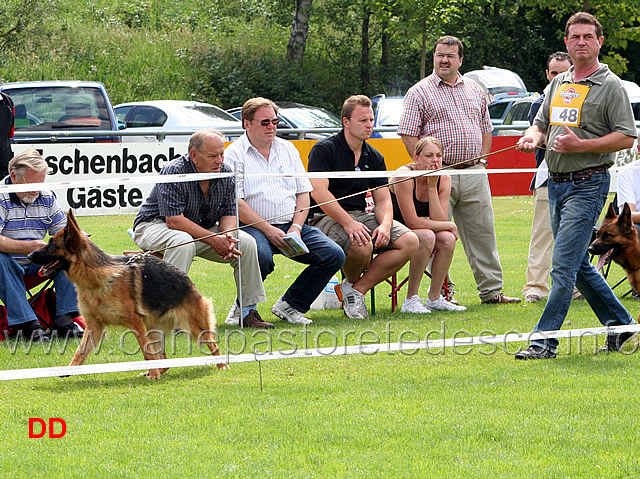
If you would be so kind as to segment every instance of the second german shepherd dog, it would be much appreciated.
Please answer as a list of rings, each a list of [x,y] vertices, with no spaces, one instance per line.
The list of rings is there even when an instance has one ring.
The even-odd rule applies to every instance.
[[[601,269],[606,260],[612,260],[621,266],[625,271],[632,286],[636,291],[640,291],[640,239],[631,219],[631,210],[626,202],[619,216],[616,213],[611,202],[605,217],[597,232],[596,238],[588,248],[589,253],[601,256],[596,269]]]
[[[77,292],[79,311],[86,323],[86,329],[81,342],[74,355],[70,365],[81,365],[94,347],[96,338],[100,339],[105,326],[120,325],[133,330],[146,360],[165,359],[164,335],[171,333],[177,325],[188,329],[199,344],[205,343],[213,355],[221,355],[214,336],[216,324],[211,301],[203,297],[187,275],[170,264],[152,255],[139,256],[132,262],[130,257],[107,255],[82,232],[70,209],[65,228],[51,238],[46,246],[31,253],[28,257],[33,263],[43,265],[39,273],[45,277],[63,269],[75,285]],[[158,379],[168,368],[152,369],[143,374],[152,379]],[[228,365],[218,364],[219,368],[226,369]]]

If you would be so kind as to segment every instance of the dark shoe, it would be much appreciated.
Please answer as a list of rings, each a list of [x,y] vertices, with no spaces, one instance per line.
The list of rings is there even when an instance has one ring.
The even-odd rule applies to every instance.
[[[22,332],[24,339],[33,342],[49,342],[52,340],[50,338],[37,320],[32,321],[14,326],[15,329]]]
[[[519,298],[508,297],[504,293],[500,292],[500,293],[489,300],[483,301],[482,300],[482,304],[510,304],[522,302]]]
[[[84,330],[66,314],[61,316],[57,317],[53,325],[53,329],[52,333],[57,333],[57,336],[62,337],[66,337],[70,335],[79,338],[83,336]]]
[[[556,358],[556,353],[542,347],[535,345],[530,345],[526,350],[516,353],[515,358],[517,360],[542,359]]]
[[[274,328],[274,324],[263,321],[256,309],[251,309],[248,314],[244,317],[243,322],[243,326],[251,328],[272,329]]]
[[[608,335],[604,347],[599,349],[598,352],[600,353],[619,352],[624,344],[626,342],[635,337],[637,333],[633,332],[624,332],[617,334],[612,334]]]

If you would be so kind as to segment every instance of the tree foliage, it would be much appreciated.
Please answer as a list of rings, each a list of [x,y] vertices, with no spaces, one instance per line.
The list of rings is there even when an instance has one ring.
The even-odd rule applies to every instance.
[[[325,106],[337,111],[345,97],[354,93],[403,95],[409,87],[432,70],[431,51],[435,40],[445,34],[457,36],[466,44],[462,73],[487,65],[508,68],[520,74],[531,91],[540,91],[545,86],[544,67],[549,52],[564,50],[563,29],[570,14],[587,9],[601,21],[606,35],[601,59],[626,80],[640,81],[640,62],[633,61],[640,53],[640,1],[582,0],[240,0],[180,0],[5,0],[0,6],[4,21],[0,26],[0,77],[1,81],[66,78],[103,80],[116,101],[168,98],[195,98],[228,107],[240,105],[251,96],[259,95]]]
[[[0,5],[0,18],[2,18],[2,22],[0,22],[0,53],[15,49],[22,43],[28,40],[33,40],[45,38],[48,34],[48,20],[55,16],[58,6],[56,0],[4,0]]]

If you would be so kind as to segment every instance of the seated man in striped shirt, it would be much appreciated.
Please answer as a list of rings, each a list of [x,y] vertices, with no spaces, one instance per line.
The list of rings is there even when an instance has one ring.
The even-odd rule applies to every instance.
[[[285,173],[304,173],[305,170],[298,151],[293,144],[276,136],[278,106],[270,100],[258,97],[248,100],[243,106],[241,116],[245,133],[225,150],[225,163],[242,175],[238,180],[239,204],[239,217],[242,223],[250,226],[243,229],[256,239],[261,275],[264,280],[275,268],[273,255],[281,252],[280,248],[287,248],[283,238],[287,234],[298,235],[309,249],[309,253],[290,257],[295,261],[308,265],[288,289],[272,307],[272,314],[291,323],[308,324],[313,322],[304,315],[335,273],[342,267],[345,257],[343,249],[317,229],[306,224],[310,200],[311,182],[306,178],[284,177]],[[226,322],[235,323],[237,307],[233,305]],[[245,176],[243,175],[276,173],[274,176]]]
[[[26,191],[28,192],[0,193],[0,299],[6,305],[8,325],[11,329],[22,331],[26,340],[47,342],[51,340],[40,324],[26,297],[26,292],[23,278],[26,274],[35,275],[41,267],[28,261],[27,255],[40,248],[46,246],[44,239],[47,234],[53,235],[62,230],[66,224],[66,218],[52,191]],[[63,336],[68,333],[79,335],[83,332],[72,319],[79,317],[75,287],[63,272],[58,272],[54,279],[56,295],[56,317],[52,329]],[[9,175],[2,180],[3,185],[37,183],[45,182],[48,169],[47,163],[37,151],[30,149],[15,156],[8,164]]]

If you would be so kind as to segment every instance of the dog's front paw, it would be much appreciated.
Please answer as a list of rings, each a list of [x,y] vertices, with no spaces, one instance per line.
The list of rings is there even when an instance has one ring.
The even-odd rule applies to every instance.
[[[154,380],[160,379],[161,375],[160,371],[157,369],[153,369],[146,372],[140,373],[139,376],[146,377],[147,379]]]

